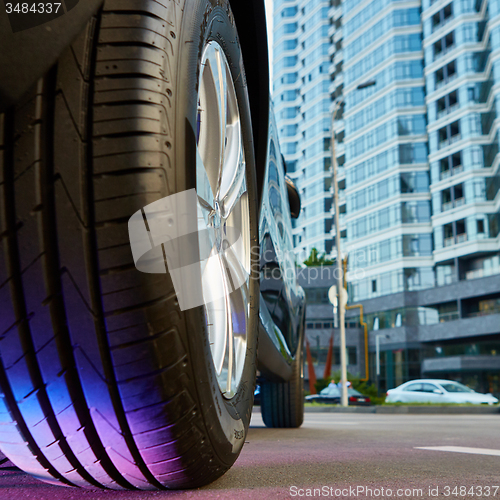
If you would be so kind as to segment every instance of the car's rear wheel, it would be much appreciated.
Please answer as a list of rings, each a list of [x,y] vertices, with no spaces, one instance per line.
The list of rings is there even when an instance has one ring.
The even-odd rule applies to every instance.
[[[234,463],[242,447],[250,421],[255,381],[256,336],[258,316],[258,243],[256,187],[249,106],[241,50],[228,1],[190,0],[105,0],[104,7],[25,100],[0,117],[0,278],[0,425],[0,449],[14,464],[42,479],[59,484],[93,487],[154,489],[196,487],[212,482]],[[129,241],[128,220],[146,207],[171,195],[197,190],[199,230],[209,235],[198,239],[202,305],[184,310],[170,274],[146,274],[136,268]],[[214,246],[208,254],[203,246],[207,241]]]
[[[261,407],[261,413],[265,426],[273,428],[297,428],[302,425],[304,418],[304,384],[303,361],[303,349],[299,343],[296,356],[293,362],[292,369],[292,378],[287,382],[274,382],[266,380],[261,381],[260,387]],[[301,334],[298,338],[303,338]]]

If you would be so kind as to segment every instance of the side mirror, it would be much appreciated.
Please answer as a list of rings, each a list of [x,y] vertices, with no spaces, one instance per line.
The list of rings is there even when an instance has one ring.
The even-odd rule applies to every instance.
[[[296,219],[299,217],[301,209],[301,202],[299,193],[295,185],[291,179],[287,176],[285,176],[285,180],[287,189],[290,208],[290,211],[292,218]]]
[[[434,389],[433,391],[434,393],[442,395],[444,393],[438,389]]]

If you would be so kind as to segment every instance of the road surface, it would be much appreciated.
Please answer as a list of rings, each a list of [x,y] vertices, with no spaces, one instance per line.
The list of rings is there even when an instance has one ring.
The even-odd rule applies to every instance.
[[[437,498],[496,498],[500,499],[500,415],[405,415],[308,413],[301,429],[268,429],[264,427],[259,412],[253,418],[247,442],[237,463],[227,474],[214,483],[200,490],[176,492],[132,492],[90,491],[56,487],[41,483],[18,471],[4,470],[0,472],[0,500],[142,500],[165,499],[244,499],[337,498]]]

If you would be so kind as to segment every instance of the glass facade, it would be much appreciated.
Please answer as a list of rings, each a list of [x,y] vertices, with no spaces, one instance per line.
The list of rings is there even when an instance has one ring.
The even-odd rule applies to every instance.
[[[495,89],[500,80],[500,58],[495,52],[500,46],[498,2],[458,0],[433,2],[425,0],[422,6],[423,42],[426,70],[429,152],[431,183],[435,262],[450,261],[451,252],[462,257],[458,263],[460,279],[466,278],[469,269],[480,269],[482,260],[491,259],[498,250],[499,220],[498,116],[500,93]]]
[[[295,246],[301,258],[314,246],[331,258],[336,257],[330,141],[332,115],[335,109],[335,151],[339,169],[338,188],[342,252],[348,256],[348,291],[350,304],[371,300],[366,304],[368,331],[409,328],[407,338],[382,347],[382,386],[392,387],[424,373],[419,369],[424,358],[486,355],[473,332],[499,340],[500,330],[492,325],[500,313],[500,281],[471,282],[494,276],[500,278],[500,174],[499,135],[500,113],[500,0],[310,0],[275,0],[275,59],[274,94],[283,149],[290,173],[300,188],[304,209],[294,228]],[[307,328],[316,334],[332,325],[332,320],[315,309]],[[472,385],[483,388],[499,387],[500,375],[484,371]],[[460,345],[445,336],[444,322],[460,324]],[[442,303],[425,303],[429,288],[446,286]],[[308,301],[315,307],[328,306],[324,289],[308,293]],[[436,332],[436,351],[420,351],[422,343],[430,343],[431,332]],[[441,374],[465,381],[460,373]],[[451,343],[437,344],[440,334]],[[399,294],[390,307],[390,294]],[[349,314],[347,322],[357,319]]]
[[[331,116],[336,103],[340,103],[336,115],[336,152],[339,169],[341,238],[350,257],[351,301],[407,290],[406,271],[426,278],[411,287],[439,286],[499,272],[494,260],[500,249],[500,186],[498,125],[500,66],[500,9],[496,0],[418,0],[402,3],[397,0],[274,0],[274,98],[281,142],[289,173],[300,189],[304,208],[294,227],[294,244],[301,260],[314,247],[334,258],[335,254],[330,151]],[[392,285],[364,289],[373,280]],[[483,271],[483,262],[494,262]]]
[[[342,26],[344,121],[343,145],[345,150],[345,211],[347,251],[349,255],[350,300],[355,301],[408,290],[450,284],[459,280],[494,274],[498,270],[494,258],[500,247],[498,127],[500,58],[496,51],[500,46],[499,8],[495,0],[429,0],[406,2],[403,9],[398,1],[380,0],[343,0]],[[409,286],[405,278],[407,269],[412,275],[426,277]],[[415,242],[418,251],[410,252],[404,240]],[[483,262],[489,262],[487,274],[483,271]],[[358,85],[368,82],[370,86],[359,90]],[[374,283],[384,283],[384,286],[370,286]]]
[[[331,125],[330,110],[331,98],[329,89],[330,83],[329,67],[330,63],[329,10],[330,0],[274,0],[274,58],[273,95],[282,151],[287,165],[287,173],[295,182],[301,194],[303,210],[298,220],[294,221],[294,241],[299,260],[305,260],[314,246],[321,252],[330,252],[333,244],[330,234],[332,224],[331,203],[331,180],[330,141]]]
[[[355,301],[392,293],[434,285],[434,279],[428,279],[433,262],[432,211],[428,155],[427,118],[425,96],[424,59],[420,1],[406,2],[404,9],[398,1],[367,0],[363,1],[345,0],[343,16],[344,34],[343,42],[345,79],[344,88],[345,151],[347,248],[349,259],[350,300]],[[363,89],[357,87],[368,82],[372,85]]]

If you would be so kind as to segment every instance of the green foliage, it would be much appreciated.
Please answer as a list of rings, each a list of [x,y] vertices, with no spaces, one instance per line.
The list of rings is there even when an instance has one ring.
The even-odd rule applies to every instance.
[[[316,248],[312,248],[311,252],[308,258],[303,262],[306,266],[310,267],[321,266],[328,266],[333,265],[334,261],[335,260],[327,259],[325,253],[320,254]]]

